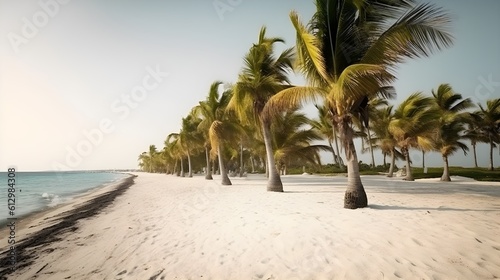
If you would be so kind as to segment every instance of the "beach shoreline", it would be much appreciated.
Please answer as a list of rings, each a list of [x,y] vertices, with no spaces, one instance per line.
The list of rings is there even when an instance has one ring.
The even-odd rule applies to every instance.
[[[42,247],[53,242],[57,242],[59,238],[50,239],[51,234],[55,236],[67,233],[70,227],[74,227],[78,220],[83,219],[87,219],[97,214],[112,203],[114,199],[120,195],[133,184],[133,179],[137,176],[127,172],[129,176],[111,183],[100,185],[76,195],[69,201],[56,206],[37,211],[17,218],[15,221],[15,239],[16,257],[16,269],[28,266],[32,263],[31,259],[35,258],[36,251],[28,253],[26,251],[38,247]],[[1,226],[0,233],[0,241],[2,245],[1,250],[0,263],[2,268],[0,271],[0,279],[9,274],[9,269],[13,268],[12,264],[9,259],[9,250],[4,250],[6,245],[10,249],[9,243],[7,239],[11,230],[8,225],[12,224],[11,220]]]
[[[134,175],[128,172],[116,172],[114,173],[126,175],[128,176],[112,182],[108,182],[97,185],[85,190],[76,192],[69,197],[65,197],[65,201],[59,203],[53,206],[48,205],[43,208],[33,211],[23,215],[16,215],[16,219],[22,223],[21,227],[30,222],[48,214],[54,211],[58,211],[59,208],[68,206],[73,207],[74,204],[76,204],[87,201],[89,198],[102,193],[102,192],[113,188],[123,180]],[[7,219],[0,221],[0,234],[2,234],[5,229],[5,226],[9,223]]]
[[[361,176],[370,201],[367,208],[352,210],[344,209],[342,200],[347,178],[306,175],[283,176],[285,193],[265,192],[266,180],[263,175],[250,175],[245,178],[232,177],[233,186],[222,186],[218,180],[208,181],[201,176],[185,178],[162,174],[136,173],[135,183],[99,214],[79,221],[74,231],[61,235],[60,239],[36,249],[37,258],[31,265],[17,268],[7,279],[53,278],[58,279],[400,279],[493,279],[500,276],[500,241],[497,235],[500,229],[500,183],[486,184],[455,177],[455,182],[440,183],[428,179],[412,182],[381,176]]]

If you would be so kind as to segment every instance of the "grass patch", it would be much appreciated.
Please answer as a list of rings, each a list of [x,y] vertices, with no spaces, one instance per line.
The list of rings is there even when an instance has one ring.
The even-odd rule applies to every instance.
[[[450,176],[459,176],[471,178],[480,181],[493,181],[500,182],[500,167],[493,171],[490,171],[485,168],[468,168],[452,166],[450,169]],[[340,169],[337,167],[329,164],[318,167],[306,167],[306,172],[317,175],[332,176],[347,175],[347,169]],[[416,167],[412,167],[413,175],[415,179],[430,178],[441,178],[443,171],[443,167],[429,167],[427,173],[423,172],[423,168]],[[382,172],[387,172],[389,167],[378,166],[374,169],[372,169],[363,165],[360,169],[360,175],[378,175]],[[297,167],[288,169],[288,174],[302,174],[303,172],[302,168]]]
[[[478,181],[495,181],[500,182],[500,170],[490,171],[484,168],[473,168],[453,167],[449,167],[450,176],[459,176],[466,177],[474,179]],[[412,168],[414,179],[426,178],[438,178],[442,176],[443,171],[442,167],[438,168],[434,167],[432,168],[428,168],[428,172],[426,173],[423,172],[423,168]]]

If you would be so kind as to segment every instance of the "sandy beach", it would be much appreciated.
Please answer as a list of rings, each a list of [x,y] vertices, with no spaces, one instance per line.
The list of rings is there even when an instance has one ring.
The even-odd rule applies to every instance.
[[[213,181],[206,181],[203,177],[183,178],[161,174],[138,173],[134,183],[108,202],[103,200],[104,208],[61,231],[48,242],[26,249],[31,263],[25,267],[21,261],[14,273],[3,275],[9,279],[491,279],[500,278],[500,183],[477,182],[467,178],[453,177],[451,183],[439,182],[435,179],[418,180],[414,183],[381,176],[361,176],[369,198],[369,208],[353,210],[342,209],[346,178],[303,175],[283,177],[285,193],[265,192],[265,178],[259,174],[243,178],[231,178],[234,186],[221,186],[217,175]],[[75,202],[20,222],[21,226],[16,233],[19,242],[54,224],[55,219],[85,201]],[[2,228],[2,258],[6,255],[7,239]],[[85,198],[88,202],[106,193],[109,189]]]

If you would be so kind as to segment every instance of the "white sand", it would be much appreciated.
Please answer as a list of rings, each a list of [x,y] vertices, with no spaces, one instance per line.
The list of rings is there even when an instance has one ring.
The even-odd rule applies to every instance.
[[[140,173],[134,185],[102,213],[95,217],[79,222],[79,228],[76,232],[63,236],[64,241],[48,245],[55,251],[42,253],[32,266],[17,271],[8,279],[141,279],[481,279],[500,278],[500,183],[480,183],[468,179],[452,177],[458,182],[443,183],[433,180],[403,181],[399,178],[390,179],[380,176],[362,176],[369,200],[369,208],[353,210],[342,209],[346,177],[283,176],[285,193],[270,193],[265,191],[264,177],[232,178],[233,186],[221,186],[216,175],[214,181],[207,181],[202,177],[182,178],[166,175]]]

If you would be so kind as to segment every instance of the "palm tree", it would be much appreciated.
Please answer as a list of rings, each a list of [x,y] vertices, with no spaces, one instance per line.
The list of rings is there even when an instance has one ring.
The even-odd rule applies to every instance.
[[[369,100],[381,93],[385,93],[388,85],[396,78],[390,71],[395,69],[396,65],[408,58],[428,56],[435,51],[451,45],[453,37],[445,30],[450,18],[441,10],[432,5],[424,4],[415,5],[413,0],[367,0],[363,1],[347,0],[316,0],[317,10],[307,27],[302,24],[294,11],[289,15],[297,33],[298,69],[303,72],[310,86],[293,88],[280,92],[269,104],[269,111],[282,111],[296,106],[300,103],[321,96],[332,113],[332,123],[337,127],[345,152],[348,169],[348,184],[344,199],[344,207],[353,209],[367,206],[367,198],[360,176],[357,156],[353,140],[354,132],[352,126],[353,118],[360,118],[365,126],[368,122],[367,107]]]
[[[170,151],[172,155],[176,160],[176,164],[178,160],[179,162],[180,160],[180,169],[177,174],[177,176],[185,177],[184,167],[184,163],[183,158],[185,153],[184,150],[180,137],[180,133],[170,133],[165,141],[166,146],[170,147]]]
[[[388,131],[393,135],[405,158],[406,162],[406,176],[405,180],[414,181],[411,170],[411,164],[409,156],[409,149],[413,147],[425,150],[431,150],[434,148],[433,143],[437,129],[437,121],[439,118],[439,112],[433,105],[433,99],[429,97],[425,97],[420,91],[411,95],[398,106],[394,113],[393,119],[390,121]]]
[[[178,174],[177,171],[178,164],[179,158],[179,153],[177,137],[175,136],[170,136],[169,138],[168,136],[164,142],[163,154],[165,154],[164,158],[165,157],[170,159],[169,160],[173,162],[174,165],[172,170],[172,174]]]
[[[273,134],[273,146],[275,159],[283,175],[286,175],[288,165],[292,162],[304,162],[319,165],[321,164],[319,154],[320,151],[332,151],[331,147],[324,145],[311,145],[312,141],[322,140],[320,133],[316,129],[312,127],[312,122],[305,115],[294,110],[290,110],[274,118],[271,127]],[[306,128],[303,126],[309,126],[312,128]]]
[[[208,120],[202,120],[208,122],[205,124],[210,124],[208,132],[211,147],[212,155],[217,155],[219,163],[219,168],[221,175],[223,185],[230,185],[232,184],[228,176],[224,158],[224,146],[232,142],[236,142],[240,132],[240,128],[236,122],[235,117],[231,115],[227,107],[233,95],[233,89],[229,88],[223,92],[219,98],[218,93],[213,95],[210,106],[213,113]],[[213,122],[209,123],[210,119]]]
[[[139,161],[141,162],[138,164],[148,172],[151,173],[156,169],[154,169],[155,159],[156,158],[158,153],[155,145],[150,145],[148,151],[149,152],[144,152],[140,155],[139,156]]]
[[[215,81],[211,84],[208,95],[204,101],[199,102],[199,105],[195,109],[198,115],[200,115],[202,119],[198,127],[202,132],[206,141],[204,146],[206,155],[206,174],[205,179],[212,180],[212,174],[211,161],[209,153],[210,148],[209,129],[213,122],[217,119],[217,115],[221,102],[219,92],[219,88],[223,81]]]
[[[482,138],[486,140],[490,145],[490,161],[489,170],[494,171],[493,156],[493,149],[496,145],[500,143],[500,98],[496,98],[498,99],[487,100],[485,109],[481,104],[478,104],[480,109],[473,114],[473,118],[475,116],[476,120],[479,125],[479,130],[482,135]]]
[[[449,171],[448,157],[454,153],[459,149],[463,150],[465,155],[468,150],[468,146],[460,141],[464,138],[462,135],[465,129],[465,122],[469,117],[469,113],[465,112],[464,111],[472,107],[473,103],[468,99],[462,99],[462,95],[454,92],[452,88],[449,84],[442,84],[438,86],[437,91],[432,90],[432,94],[434,99],[436,110],[440,113],[438,128],[438,132],[435,139],[435,149],[441,153],[444,163],[444,170],[440,181],[451,181]]]
[[[138,164],[141,170],[149,172],[150,170],[150,163],[148,160],[149,158],[146,152],[144,152],[140,154],[138,158],[139,164]]]
[[[182,123],[181,130],[179,134],[179,139],[182,147],[187,157],[188,161],[188,177],[193,177],[192,168],[191,154],[199,148],[200,144],[202,138],[197,128],[201,120],[193,115],[192,111],[186,118],[182,118]]]
[[[336,163],[341,170],[342,167],[342,160],[340,156],[338,143],[337,139],[338,139],[336,131],[331,121],[331,117],[329,116],[328,107],[315,105],[318,111],[318,120],[311,120],[311,125],[321,133],[327,140],[332,152],[334,163]],[[333,144],[335,144],[335,149],[334,151]]]
[[[471,114],[467,121],[467,127],[464,133],[463,137],[469,140],[471,143],[473,154],[474,166],[478,169],[477,154],[476,149],[477,143],[482,142],[487,143],[489,142],[480,131],[480,125],[478,122],[481,118],[475,114]]]
[[[257,44],[254,44],[244,58],[244,66],[236,84],[234,94],[230,107],[235,109],[240,118],[260,125],[266,149],[267,165],[269,175],[267,187],[268,191],[282,192],[283,188],[280,176],[277,171],[272,146],[271,119],[262,113],[263,109],[269,98],[289,85],[289,81],[286,73],[291,69],[294,55],[292,49],[286,49],[277,57],[274,56],[274,44],[281,42],[285,42],[280,38],[276,38],[266,37],[266,28],[262,26],[259,36]],[[253,108],[253,114],[248,116],[248,108]]]
[[[389,125],[393,117],[393,106],[388,106],[386,107],[380,108],[374,112],[373,116],[374,114],[372,129],[376,136],[374,140],[375,146],[381,149],[384,154],[389,154],[391,157],[391,161],[387,177],[392,177],[394,172],[395,160],[401,155],[396,149],[397,143],[395,139],[393,134],[389,130]]]
[[[251,159],[251,156],[249,148],[252,144],[250,143],[256,140],[253,135],[255,130],[253,126],[249,124],[246,124],[240,123],[239,144],[240,142],[239,153],[240,158],[239,167],[239,177],[243,177],[245,172],[245,158],[250,159]]]
[[[360,130],[359,133],[363,139],[361,143],[362,143],[362,147],[366,144],[369,147],[367,149],[370,153],[371,157],[371,167],[374,168],[376,167],[374,153],[374,142],[372,138],[373,123],[377,120],[377,111],[380,107],[389,105],[387,99],[384,99],[376,97],[369,100],[367,105],[361,113],[365,117],[362,119],[353,119],[354,123],[358,126]],[[384,96],[391,99],[395,97],[395,93],[391,87],[384,89]],[[362,148],[362,153],[366,150]]]
[[[166,174],[173,174],[173,170],[171,167],[171,166],[175,161],[174,157],[173,157],[171,152],[165,141],[165,145],[159,154],[160,154],[160,156],[164,170]]]

